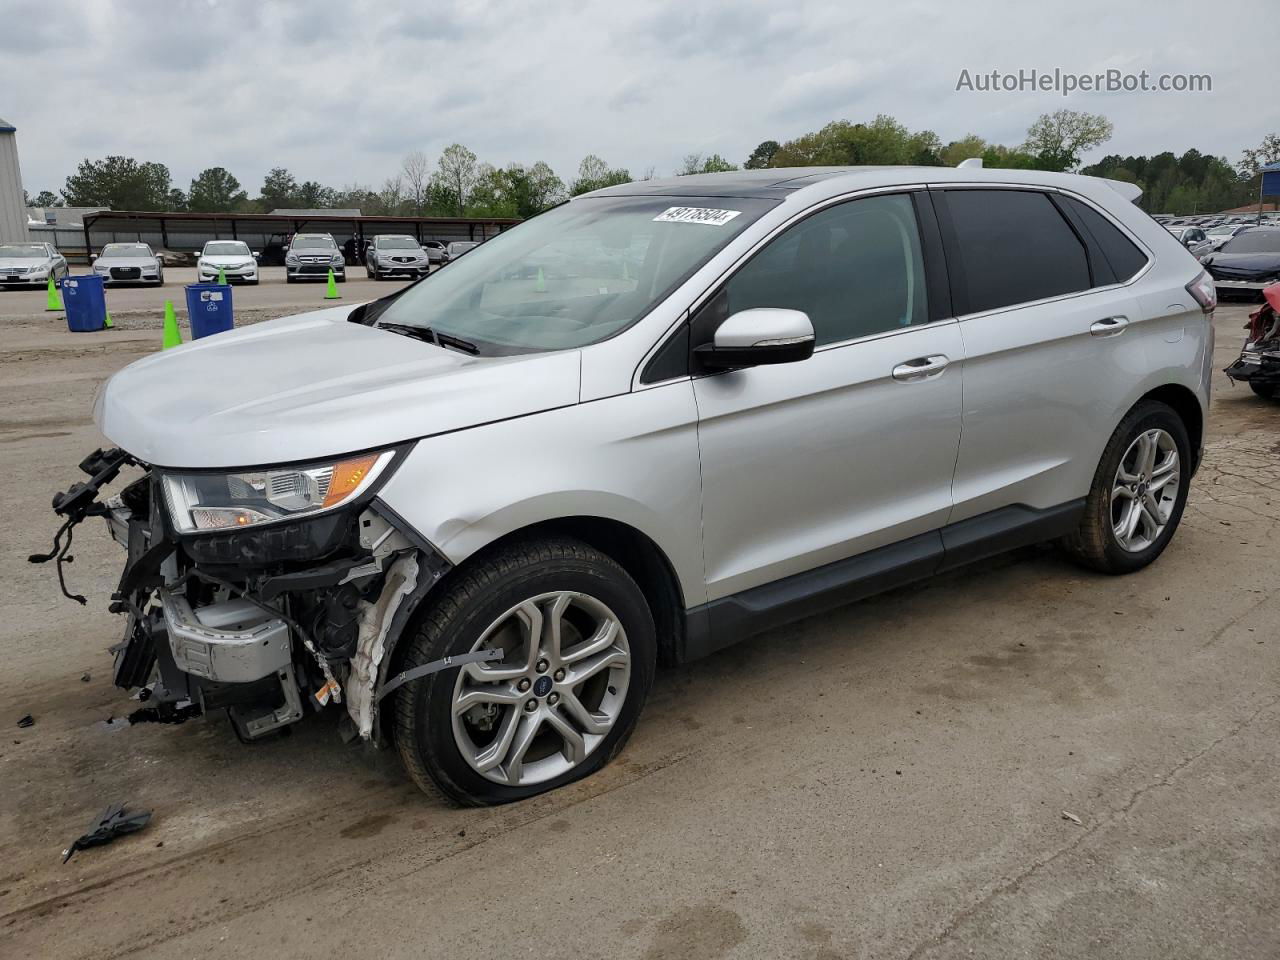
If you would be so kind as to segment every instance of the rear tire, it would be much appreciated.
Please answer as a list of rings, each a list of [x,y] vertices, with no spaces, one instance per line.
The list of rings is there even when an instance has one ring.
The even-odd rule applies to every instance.
[[[1139,403],[1119,424],[1105,448],[1086,501],[1085,511],[1076,530],[1062,541],[1067,552],[1085,566],[1109,574],[1132,573],[1150,564],[1162,553],[1176,531],[1186,504],[1190,479],[1192,451],[1186,428],[1178,414],[1166,404],[1150,400]],[[1143,464],[1144,438],[1150,439],[1152,461]],[[1137,511],[1130,526],[1130,509]],[[1169,495],[1168,487],[1176,484],[1175,491]]]
[[[532,797],[593,774],[617,754],[635,727],[652,682],[657,655],[653,617],[640,588],[614,560],[577,540],[557,537],[517,542],[501,547],[459,573],[428,606],[409,638],[396,672],[481,648],[505,650],[502,661],[447,669],[409,683],[394,694],[392,729],[397,748],[408,774],[426,792],[434,787],[464,806],[498,804]],[[488,699],[492,692],[508,700]]]
[[[1265,399],[1275,399],[1277,395],[1278,389],[1276,385],[1259,383],[1250,381],[1249,384],[1250,389],[1258,396]]]

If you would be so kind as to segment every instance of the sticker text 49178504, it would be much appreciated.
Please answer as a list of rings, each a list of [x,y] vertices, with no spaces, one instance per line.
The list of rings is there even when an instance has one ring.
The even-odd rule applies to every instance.
[[[719,226],[723,225],[739,215],[741,211],[723,209],[692,207],[670,207],[654,218],[654,222],[690,223]]]

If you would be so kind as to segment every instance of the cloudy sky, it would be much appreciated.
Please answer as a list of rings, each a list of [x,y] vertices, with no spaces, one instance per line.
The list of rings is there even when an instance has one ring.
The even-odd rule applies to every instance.
[[[1241,150],[1280,130],[1274,31],[1264,28],[1274,0],[1238,0],[1222,5],[1081,0],[1051,7],[1037,3],[813,0],[555,0],[480,2],[366,0],[0,0],[0,116],[17,126],[25,186],[31,193],[61,187],[81,158],[121,154],[168,164],[178,187],[206,166],[227,166],[253,194],[273,165],[335,187],[357,182],[378,186],[411,150],[438,151],[456,140],[494,164],[546,160],[568,181],[587,152],[632,171],[670,174],[685,154],[718,152],[739,164],[762,139],[786,140],[836,119],[865,120],[886,112],[913,129],[931,128],[946,141],[971,133],[1015,145],[1038,114],[1064,107],[1103,113],[1115,123],[1115,136],[1100,153],[1148,153],[1194,147],[1238,161]],[[1211,93],[957,92],[960,74],[1033,69],[1090,74],[1105,71],[1212,74]],[[1214,21],[1230,12],[1232,42],[1205,42],[1227,35]]]

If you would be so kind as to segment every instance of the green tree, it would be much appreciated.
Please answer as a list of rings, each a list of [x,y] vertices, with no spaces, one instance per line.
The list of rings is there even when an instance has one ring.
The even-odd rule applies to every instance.
[[[206,169],[191,181],[190,188],[187,195],[188,208],[193,211],[202,212],[229,212],[241,208],[248,199],[247,193],[241,189],[241,184],[231,173],[221,166]]]
[[[1037,157],[1043,165],[1041,169],[1072,170],[1078,166],[1081,154],[1104,143],[1112,137],[1113,124],[1104,116],[1063,109],[1042,115],[1028,128],[1024,151]]]
[[[460,143],[454,143],[444,149],[438,163],[438,172],[436,177],[453,203],[453,215],[464,216],[467,200],[477,180],[477,156]]]
[[[987,142],[981,137],[975,134],[969,134],[964,137],[946,145],[940,153],[941,164],[945,166],[955,167],[967,159],[984,156],[988,148]]]
[[[42,190],[33,198],[26,197],[25,190],[24,195],[27,206],[31,206],[44,208],[49,207],[58,207],[63,205],[62,201],[51,190]]]
[[[632,178],[628,170],[624,168],[610,168],[606,162],[596,155],[590,153],[581,161],[577,177],[570,186],[570,195],[575,196],[606,187],[631,182]]]
[[[272,209],[297,207],[301,205],[297,201],[298,185],[292,174],[285,168],[272,168],[265,178],[256,203],[263,213],[269,213]]]
[[[911,132],[902,124],[887,115],[878,115],[871,123],[854,123],[845,120],[833,121],[818,131],[804,135],[781,145],[771,158],[770,165],[775,167],[820,165],[881,164],[915,164],[936,165],[940,163],[941,141],[932,131]]]
[[[763,169],[772,165],[772,159],[781,146],[774,140],[766,140],[757,145],[743,165],[745,169]]]
[[[164,164],[138,161],[128,157],[113,155],[99,161],[85,159],[80,163],[76,173],[68,177],[61,193],[68,206],[102,206],[117,210],[163,210],[169,205],[170,173]]]
[[[298,186],[296,196],[297,206],[306,209],[328,209],[336,206],[336,191],[315,181],[306,181]]]
[[[1258,148],[1244,150],[1241,161],[1238,166],[1241,173],[1249,177],[1254,177],[1258,175],[1262,167],[1268,164],[1280,161],[1280,134],[1271,133],[1265,137]]]
[[[179,188],[174,187],[169,190],[166,204],[164,209],[171,211],[183,211],[188,209],[188,199],[186,194]]]

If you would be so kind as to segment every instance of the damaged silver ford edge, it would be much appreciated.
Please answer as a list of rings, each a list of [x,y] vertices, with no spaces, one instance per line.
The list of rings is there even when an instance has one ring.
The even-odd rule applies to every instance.
[[[1132,204],[1130,186],[1039,172],[893,168],[750,171],[625,185],[577,198],[488,241],[451,266],[377,302],[289,317],[206,338],[138,361],[111,377],[96,397],[95,422],[113,445],[80,464],[88,477],[53,500],[63,523],[50,554],[61,580],[74,525],[101,516],[128,557],[110,607],[127,621],[115,654],[115,684],[142,692],[156,719],[179,720],[224,709],[242,740],[258,740],[322,710],[339,711],[345,737],[396,748],[412,778],[469,804],[511,802],[578,779],[606,764],[633,730],[658,664],[690,660],[787,621],[1022,544],[1055,539],[1093,568],[1122,574],[1150,564],[1174,536],[1202,445],[1212,346],[1213,288],[1192,256]]]

